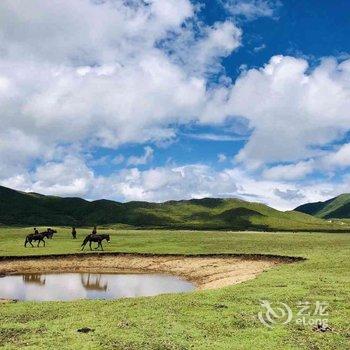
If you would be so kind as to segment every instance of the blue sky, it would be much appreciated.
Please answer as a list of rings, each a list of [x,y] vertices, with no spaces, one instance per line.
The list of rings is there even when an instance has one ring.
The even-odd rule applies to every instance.
[[[264,202],[280,209],[290,209],[304,202],[325,199],[350,190],[348,171],[350,164],[350,114],[350,5],[349,1],[244,0],[192,1],[188,0],[104,1],[77,0],[74,4],[67,0],[29,2],[4,0],[0,5],[0,113],[3,127],[0,133],[0,184],[21,190],[66,196],[80,196],[88,199],[107,198],[123,201],[134,200],[163,201],[173,199],[212,197],[236,197]]]
[[[309,62],[311,67],[319,62],[323,57],[333,56],[341,60],[345,59],[350,51],[350,43],[348,39],[350,35],[350,3],[345,0],[341,0],[335,5],[328,1],[311,0],[307,1],[286,0],[278,2],[271,2],[274,9],[274,17],[260,17],[248,20],[245,16],[239,16],[234,19],[244,31],[242,46],[223,60],[222,64],[228,77],[235,80],[241,72],[242,65],[246,65],[247,69],[261,67],[274,55],[291,55],[295,57],[305,57]],[[151,165],[160,166],[167,162],[173,162],[181,164],[191,164],[195,162],[208,163],[214,167],[221,168],[225,165],[217,162],[218,154],[226,154],[233,157],[243,146],[248,136],[230,132],[229,128],[191,125],[181,130],[177,136],[177,141],[165,147],[160,147],[150,163],[145,168]],[[203,5],[202,9],[199,13],[199,18],[207,24],[212,26],[215,22],[225,20],[231,17],[230,12],[224,9],[220,2],[206,1],[193,2]],[[121,154],[126,157],[136,154],[142,155],[144,145],[128,144],[117,150],[101,149],[96,153],[96,157],[111,156]],[[96,166],[94,171],[105,174],[116,167],[108,162],[105,167]],[[209,134],[221,136],[224,140],[206,140]],[[191,134],[202,135],[203,139],[195,139]],[[223,136],[227,134],[227,139]]]

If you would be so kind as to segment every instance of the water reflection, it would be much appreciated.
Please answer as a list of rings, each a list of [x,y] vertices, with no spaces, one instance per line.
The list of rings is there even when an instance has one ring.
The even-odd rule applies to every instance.
[[[82,274],[81,277],[81,282],[83,286],[86,290],[101,291],[105,291],[107,290],[108,282],[106,281],[101,280],[102,278],[102,274],[93,274],[87,273],[89,274]]]
[[[24,283],[29,284],[33,284],[44,285],[46,281],[46,279],[44,275],[38,274],[26,274],[22,276],[23,280]]]
[[[38,301],[55,300],[96,299],[116,299],[126,297],[151,296],[166,293],[176,293],[189,291],[195,289],[192,284],[177,277],[158,274],[107,274],[85,273],[64,273],[60,274],[28,274],[7,276],[0,279],[0,298]]]

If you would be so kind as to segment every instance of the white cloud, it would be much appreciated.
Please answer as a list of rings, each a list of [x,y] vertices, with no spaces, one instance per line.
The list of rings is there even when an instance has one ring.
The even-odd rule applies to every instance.
[[[101,146],[115,148],[124,143],[167,142],[176,136],[176,128],[172,126],[200,120],[203,107],[208,99],[207,74],[211,74],[214,66],[219,67],[221,57],[227,56],[240,45],[241,31],[230,21],[219,22],[210,27],[203,24],[197,19],[194,7],[189,0],[156,0],[127,2],[120,0],[109,0],[101,2],[86,0],[69,1],[63,0],[24,2],[17,0],[0,1],[0,102],[2,127],[0,133],[1,144],[0,158],[9,168],[54,154],[57,145],[84,144],[85,148]],[[12,145],[15,138],[9,133],[20,135],[15,157],[2,157]],[[182,44],[190,42],[185,53]]]
[[[231,20],[226,20],[222,22],[216,22],[211,26],[203,26],[203,23],[196,21],[186,22],[184,27],[174,36],[172,40],[165,41],[164,47],[172,61],[177,63],[186,72],[194,76],[207,76],[222,71],[221,58],[229,55],[241,45],[242,30],[236,26]]]
[[[7,186],[51,194],[84,196],[91,198],[110,196],[126,199],[164,200],[208,196],[236,196],[259,200],[284,208],[296,205],[303,195],[308,200],[320,200],[348,189],[346,183],[303,184],[291,183],[317,170],[335,171],[350,165],[348,144],[331,147],[334,142],[343,138],[350,129],[350,59],[339,63],[333,58],[323,60],[312,70],[305,59],[275,55],[264,67],[257,69],[243,69],[240,77],[233,83],[224,73],[220,61],[241,45],[242,31],[231,21],[227,20],[208,26],[198,20],[196,10],[189,0],[107,1],[69,0],[36,1],[2,0],[0,4],[0,163],[0,181]],[[148,170],[126,169],[106,177],[97,176],[87,165],[83,155],[100,146],[115,149],[126,143],[146,143],[167,144],[174,140],[182,124],[225,125],[225,133],[202,133],[190,137],[217,140],[236,140],[226,133],[226,124],[240,120],[236,124],[250,133],[246,144],[236,157],[236,168],[218,172],[204,165],[168,166]],[[258,0],[226,1],[232,15],[252,19],[262,16],[274,17],[278,2]],[[130,165],[146,164],[151,160],[154,148],[148,147],[142,157],[133,156],[125,162]],[[125,161],[122,156],[110,161],[116,165]],[[218,84],[212,84],[211,74],[218,74]],[[247,169],[255,169],[254,176]]]
[[[279,165],[264,169],[262,175],[264,178],[274,180],[285,180],[290,181],[303,179],[314,172],[320,171],[324,174],[330,176],[337,170],[350,167],[350,145],[348,143],[337,147],[335,150],[329,151],[324,151],[317,156],[306,161],[302,161],[286,165]]]
[[[206,29],[206,36],[195,45],[194,52],[197,58],[194,62],[198,70],[198,65],[203,67],[207,70],[212,70],[217,63],[219,57],[225,57],[240,46],[242,31],[229,21],[217,22],[211,27]]]
[[[160,39],[170,30],[176,30],[186,18],[193,16],[193,7],[188,0],[166,0],[134,1],[128,5],[122,1],[103,1],[77,0],[73,2],[66,0],[53,0],[49,2],[42,0],[33,2],[17,0],[3,0],[0,5],[1,45],[7,56],[15,60],[21,57],[27,57],[31,60],[71,64],[73,62],[80,65],[107,62],[123,61],[133,50],[131,43],[135,43],[138,50],[150,49],[156,40]]]
[[[338,148],[339,149],[334,152],[332,152],[328,154],[322,158],[322,166],[327,169],[328,168],[345,168],[350,166],[350,143],[346,143]]]
[[[185,136],[194,139],[212,141],[227,141],[231,142],[247,140],[247,136],[238,136],[225,134],[205,133],[193,133],[189,134],[182,134]]]
[[[69,196],[80,196],[91,199],[99,199],[104,198],[125,201],[140,200],[160,202],[168,200],[174,200],[209,197],[234,197],[256,202],[261,202],[283,210],[289,210],[308,201],[316,201],[325,200],[350,190],[348,178],[338,183],[323,181],[312,181],[301,183],[292,183],[288,181],[256,178],[253,174],[238,168],[227,168],[223,170],[217,171],[204,164],[191,164],[183,166],[170,165],[142,170],[135,168],[123,169],[107,176],[99,176],[89,169],[82,158],[67,156],[60,162],[50,162],[38,167],[33,171],[10,177],[0,182],[2,185],[26,191],[31,191],[46,194]]]
[[[263,171],[263,177],[267,179],[276,180],[295,180],[303,178],[314,171],[314,163],[311,159],[311,161],[304,161],[296,163],[297,164],[281,165],[272,167]]]
[[[151,147],[147,146],[145,147],[144,148],[144,155],[137,157],[139,156],[130,156],[128,159],[127,164],[130,165],[142,165],[146,164],[151,161],[153,157],[154,151]]]
[[[253,50],[256,54],[257,53],[265,49],[266,48],[266,44],[261,44],[261,45],[254,47]]]
[[[227,115],[238,115],[247,119],[253,131],[249,140],[236,158],[238,161],[257,166],[267,163],[280,162],[294,162],[308,158],[323,155],[322,146],[333,142],[346,134],[350,127],[350,60],[338,63],[333,59],[325,59],[315,69],[308,71],[309,67],[307,61],[291,57],[274,56],[266,66],[260,69],[252,69],[247,71],[237,80],[229,93],[228,101],[226,105]]]
[[[49,162],[36,168],[33,172],[14,176],[0,182],[5,186],[6,186],[32,192],[42,193],[50,195],[73,196],[83,196],[87,194],[92,190],[94,183],[94,174],[86,165],[82,159],[70,156],[64,158],[62,162]]]
[[[219,162],[221,163],[226,161],[227,160],[227,156],[225,154],[221,153],[217,155],[218,161]]]
[[[224,7],[231,15],[236,16],[240,16],[244,17],[248,20],[253,20],[260,17],[275,17],[277,11],[281,4],[280,0],[221,0],[221,2]]]

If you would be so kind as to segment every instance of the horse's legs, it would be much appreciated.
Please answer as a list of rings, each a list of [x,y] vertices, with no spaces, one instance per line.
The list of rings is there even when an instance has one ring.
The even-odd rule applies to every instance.
[[[37,248],[38,246],[39,248],[40,242],[40,240],[38,240]]]
[[[100,246],[103,251],[102,241],[101,239],[99,242],[98,240],[98,244],[96,248],[97,250]]]
[[[44,239],[42,239],[42,240],[44,244],[44,248],[46,245],[46,243]]]
[[[28,239],[26,238],[24,245],[24,247],[27,247]]]
[[[30,243],[33,248],[35,246],[32,244],[32,240],[29,240],[29,244]]]
[[[92,246],[91,248],[92,241],[90,240],[89,244],[90,250],[92,250]]]

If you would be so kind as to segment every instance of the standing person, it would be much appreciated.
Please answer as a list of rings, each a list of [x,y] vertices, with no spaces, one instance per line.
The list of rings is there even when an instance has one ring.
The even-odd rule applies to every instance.
[[[75,227],[72,227],[72,235],[73,239],[76,239],[77,234],[76,229]]]
[[[91,234],[94,235],[98,234],[97,233],[97,228],[98,227],[94,226]]]

